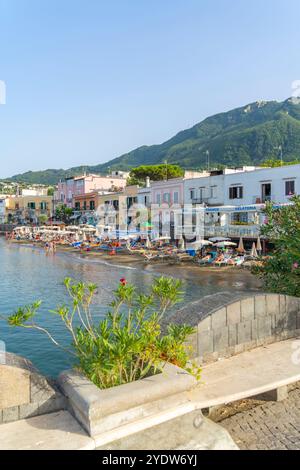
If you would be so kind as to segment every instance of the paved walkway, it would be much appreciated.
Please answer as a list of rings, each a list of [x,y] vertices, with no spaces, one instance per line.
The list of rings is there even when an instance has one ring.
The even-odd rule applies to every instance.
[[[300,450],[300,386],[298,383],[296,388],[290,392],[288,398],[281,402],[266,402],[249,410],[240,412],[232,416],[221,421],[220,424],[227,429],[240,449],[257,450]]]

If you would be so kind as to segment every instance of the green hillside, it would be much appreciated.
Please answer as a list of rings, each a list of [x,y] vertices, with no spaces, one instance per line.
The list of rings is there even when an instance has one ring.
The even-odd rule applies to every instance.
[[[169,140],[159,145],[143,146],[106,163],[95,166],[76,167],[68,170],[49,170],[38,172],[31,172],[14,176],[11,180],[37,183],[54,184],[61,178],[82,173],[83,169],[90,172],[103,173],[113,169],[126,170],[142,164],[154,164],[163,162],[176,163],[187,169],[200,169],[205,167],[207,149],[210,153],[210,161],[212,166],[220,165],[231,166],[258,164],[269,158],[278,158],[279,152],[278,147],[282,146],[284,160],[289,161],[298,159],[300,155],[300,104],[294,104],[291,99],[283,102],[257,102],[228,112],[215,115],[208,118],[189,129],[180,132]]]

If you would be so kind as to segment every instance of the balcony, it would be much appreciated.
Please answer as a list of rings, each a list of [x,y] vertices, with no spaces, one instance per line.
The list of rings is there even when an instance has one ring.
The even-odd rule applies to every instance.
[[[206,197],[207,198],[193,198],[192,200],[192,204],[208,204],[210,198]]]
[[[257,238],[260,233],[260,226],[256,225],[226,225],[222,226],[218,225],[205,225],[204,229],[205,237],[214,237],[216,236],[234,238],[240,238],[241,236],[247,238]]]
[[[270,202],[275,200],[275,196],[273,195],[268,195],[262,196],[263,195],[259,196],[253,196],[252,203],[255,204],[263,204],[267,202]]]

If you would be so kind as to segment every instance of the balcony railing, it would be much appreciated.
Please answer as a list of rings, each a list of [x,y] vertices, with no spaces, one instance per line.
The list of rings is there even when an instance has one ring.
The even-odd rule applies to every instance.
[[[233,238],[245,237],[254,238],[258,238],[260,231],[260,227],[257,225],[229,225],[219,226],[215,225],[209,226],[211,225],[205,225],[204,232],[206,237],[212,237],[217,236]]]
[[[206,197],[205,198],[201,197],[203,198],[193,198],[192,200],[192,204],[206,204],[208,203],[210,198]]]
[[[266,196],[253,196],[253,204],[264,204],[266,202],[273,201],[275,200],[274,195],[270,195]]]

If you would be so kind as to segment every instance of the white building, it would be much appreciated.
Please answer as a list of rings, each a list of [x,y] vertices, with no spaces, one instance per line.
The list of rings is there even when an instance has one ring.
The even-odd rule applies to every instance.
[[[0,224],[4,224],[5,223],[6,211],[6,199],[0,196]]]
[[[226,170],[218,172],[213,172],[208,176],[184,181],[185,204],[196,206],[200,204],[206,207],[205,236],[221,236],[254,238],[258,236],[260,227],[264,222],[265,217],[263,211],[266,201],[272,201],[278,205],[288,203],[292,194],[300,194],[300,165],[287,165],[282,167],[272,168],[264,168],[246,167],[235,170]]]
[[[273,201],[277,203],[287,203],[291,195],[296,194],[300,194],[300,164],[296,165],[290,165],[274,168],[261,168],[251,172],[230,174],[226,176],[225,192],[224,197],[224,205],[236,205],[263,204],[267,201]]]

